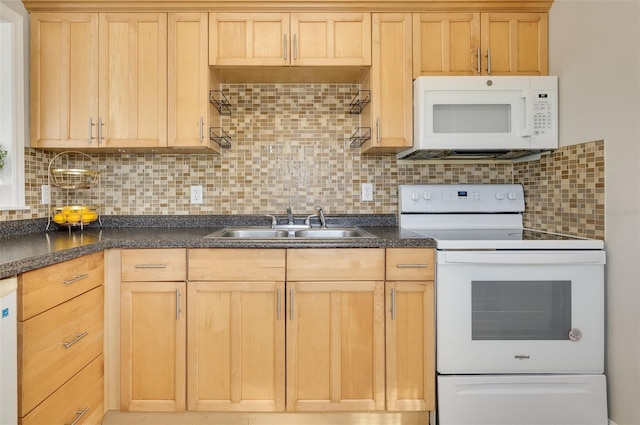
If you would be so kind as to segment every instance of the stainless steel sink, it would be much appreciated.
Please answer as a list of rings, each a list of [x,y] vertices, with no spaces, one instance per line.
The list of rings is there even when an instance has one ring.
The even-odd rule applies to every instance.
[[[285,238],[289,237],[289,231],[282,229],[260,228],[225,228],[205,236],[205,238],[237,238],[256,239]]]
[[[205,238],[266,239],[274,239],[291,238],[300,239],[319,238],[332,239],[355,238],[374,238],[375,236],[363,230],[356,227],[338,228],[319,228],[291,229],[255,227],[227,227],[205,236]]]
[[[358,228],[317,228],[313,229],[298,230],[294,232],[295,238],[353,238],[374,237],[374,236]]]

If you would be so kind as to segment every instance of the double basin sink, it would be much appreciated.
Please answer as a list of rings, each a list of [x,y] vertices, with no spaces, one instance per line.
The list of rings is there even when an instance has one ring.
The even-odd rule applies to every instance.
[[[289,238],[302,239],[319,238],[332,239],[355,238],[375,238],[375,236],[357,227],[325,228],[311,228],[307,227],[303,228],[291,227],[284,226],[284,227],[269,228],[263,227],[227,227],[205,236],[205,238],[224,238],[257,239],[276,239]]]

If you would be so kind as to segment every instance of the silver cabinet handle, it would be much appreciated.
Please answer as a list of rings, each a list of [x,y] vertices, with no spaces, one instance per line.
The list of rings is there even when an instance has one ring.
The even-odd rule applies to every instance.
[[[68,280],[64,280],[63,283],[63,284],[68,285],[72,284],[83,279],[87,278],[89,275],[88,273],[84,273],[86,274],[79,275],[75,277]]]
[[[176,289],[176,320],[179,320],[180,318],[181,309],[180,308],[180,304],[181,294],[180,289]]]
[[[478,46],[477,51],[477,73],[480,74],[481,74],[481,50]]]
[[[93,130],[93,127],[95,124],[94,125],[91,117],[89,118],[88,129],[88,142],[90,146],[94,138],[92,134]]]
[[[103,123],[101,118],[99,118],[98,121],[98,144],[99,146],[102,142],[102,129]]]
[[[167,265],[165,264],[136,264],[134,267],[138,269],[163,269],[167,267]]]
[[[392,288],[391,291],[391,319],[394,320],[395,320],[396,316],[396,293],[395,288]]]
[[[429,268],[429,265],[427,264],[397,264],[396,267],[399,268]]]
[[[287,38],[287,34],[284,34],[283,40],[283,44],[284,60],[287,61],[288,59],[288,47]]]
[[[84,409],[79,411],[76,411],[77,416],[76,417],[69,425],[76,425],[83,417],[89,410],[89,406]]]
[[[199,119],[199,139],[201,144],[203,143],[204,139],[204,118],[201,116]]]
[[[277,320],[279,321],[281,318],[281,293],[280,289],[277,289],[276,293],[277,295]]]
[[[294,308],[294,291],[292,288],[290,291],[290,296],[289,300],[290,304],[290,320],[293,320]]]
[[[488,47],[487,52],[487,70],[488,74],[491,74],[491,57],[490,50]]]
[[[376,134],[377,139],[377,143],[380,144],[381,138],[381,119],[379,116],[376,120],[376,130],[377,136]]]
[[[294,34],[293,37],[293,60],[297,60],[298,56],[297,51],[297,34]]]
[[[63,342],[63,344],[65,348],[69,348],[78,342],[83,338],[88,335],[88,331],[85,331],[85,332],[78,334],[76,334],[76,336],[72,341],[68,342]]]

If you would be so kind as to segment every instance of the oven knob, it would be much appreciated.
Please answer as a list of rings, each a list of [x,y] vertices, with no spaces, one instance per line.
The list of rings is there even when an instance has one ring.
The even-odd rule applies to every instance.
[[[412,192],[411,197],[411,198],[413,201],[417,201],[421,198],[420,197],[418,192]]]
[[[423,195],[424,200],[428,200],[427,201],[431,199],[431,194],[429,192],[425,192]]]
[[[501,192],[496,192],[495,196],[497,200],[503,200],[504,198],[504,194]]]
[[[511,200],[516,200],[517,198],[517,196],[515,192],[512,192],[508,193],[508,199]]]

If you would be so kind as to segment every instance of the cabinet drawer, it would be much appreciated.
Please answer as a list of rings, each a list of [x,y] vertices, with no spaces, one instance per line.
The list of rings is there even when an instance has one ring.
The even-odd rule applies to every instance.
[[[20,416],[27,413],[96,357],[103,352],[103,287],[101,286],[70,300],[31,319],[18,324],[19,345],[21,356],[19,356],[22,386],[20,393]]]
[[[21,425],[62,424],[69,424],[74,423],[86,425],[100,424],[104,413],[104,387],[103,356],[101,355],[83,369],[21,420]]]
[[[285,281],[285,250],[281,249],[190,249],[189,254],[189,269],[188,278],[192,281]]]
[[[386,280],[433,280],[435,268],[434,261],[434,250],[430,248],[388,248],[386,251]]]
[[[104,280],[103,252],[100,252],[24,273],[20,276],[19,291],[19,299],[21,299],[18,320],[25,320],[102,284]]]
[[[353,248],[355,249],[293,249],[287,250],[287,281],[336,281],[359,280],[384,280],[384,249]]]
[[[186,249],[131,249],[131,250],[121,250],[121,277],[122,281],[182,281],[186,280]]]

